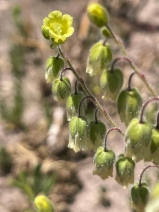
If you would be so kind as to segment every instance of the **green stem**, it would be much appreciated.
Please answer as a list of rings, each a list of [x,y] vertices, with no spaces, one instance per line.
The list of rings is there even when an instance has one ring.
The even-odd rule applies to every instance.
[[[82,88],[86,95],[91,96],[92,98],[92,100],[103,116],[105,117],[112,127],[116,127],[119,128],[110,117],[107,113],[105,109],[98,101],[91,92],[84,82],[82,78],[80,78],[80,77],[75,70],[72,65],[68,58],[68,57],[65,56],[61,48],[60,47],[59,45],[58,48],[58,49],[60,53],[63,58],[67,63],[68,65],[72,70],[72,71],[74,74],[76,78],[79,82]],[[120,128],[119,133],[124,136],[124,133]]]
[[[138,76],[140,78],[147,88],[152,95],[152,96],[157,97],[157,95],[150,85],[147,81],[143,74],[140,73],[134,64],[130,59],[128,56],[128,55],[124,46],[121,42],[116,36],[112,30],[109,25],[106,26],[110,32],[112,36],[112,37],[116,43],[119,47],[123,54],[124,55],[130,60],[130,65],[131,67]]]

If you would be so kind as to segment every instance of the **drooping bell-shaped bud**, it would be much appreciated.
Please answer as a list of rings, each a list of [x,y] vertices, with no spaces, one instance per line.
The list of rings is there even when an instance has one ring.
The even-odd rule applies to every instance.
[[[97,3],[92,3],[88,6],[87,11],[87,13],[90,20],[90,21],[98,27],[100,28],[101,27],[105,26],[108,22],[108,14],[106,9],[101,5]]]
[[[156,128],[152,130],[151,140],[150,147],[150,160],[156,164],[159,164],[159,129],[156,129]]]
[[[106,127],[104,123],[100,121],[96,122],[95,121],[91,121],[89,125],[89,136],[93,147],[93,151],[96,152],[97,149],[101,146],[102,146],[106,131]]]
[[[95,153],[94,159],[95,169],[94,167],[93,175],[97,175],[101,177],[103,180],[109,177],[110,176],[112,176],[113,172],[113,166],[115,159],[115,155],[113,151],[109,150],[104,151],[104,148],[103,147],[99,147],[97,150],[96,155]]]
[[[83,94],[81,93],[74,93],[70,95],[69,95],[67,99],[66,105],[67,115],[67,119],[69,122],[72,118],[73,117],[78,115],[78,113],[79,105],[81,101],[83,98]],[[86,102],[82,102],[84,103],[82,104],[80,109],[82,114],[85,115],[85,110],[87,105]]]
[[[59,79],[55,79],[52,86],[52,91],[54,95],[54,99],[59,102],[61,102],[65,101],[70,94],[71,92],[71,84],[68,78],[63,78],[62,80],[58,78]]]
[[[50,57],[46,62],[46,67],[45,78],[47,83],[53,82],[53,80],[59,76],[60,69],[61,70],[64,66],[64,60],[62,58],[56,57]]]
[[[129,185],[128,184],[134,183],[134,173],[135,163],[131,158],[125,157],[123,156],[125,155],[120,155],[117,161],[116,162],[116,181],[120,184],[125,188]]]
[[[79,117],[75,116],[76,117],[73,117],[69,123],[69,142],[68,147],[73,149],[76,153],[77,152],[81,150],[83,150],[85,151],[89,149],[92,149],[92,146],[89,140],[88,133],[88,124],[86,118],[82,116],[83,117]]]
[[[108,28],[106,27],[102,27],[100,33],[101,31],[101,34],[107,38],[110,38],[111,36],[111,34]]]
[[[115,101],[123,84],[123,75],[121,70],[119,69],[114,69],[113,71],[109,70],[104,70],[101,76],[100,81],[100,85],[104,95],[102,98],[105,99],[109,99],[109,98]]]
[[[87,74],[88,72],[91,77],[98,74],[101,74],[102,72],[109,64],[111,62],[112,56],[111,50],[109,44],[103,44],[103,41],[98,41],[100,42],[95,43],[90,50],[89,56],[87,62],[87,67],[86,72]]]
[[[129,125],[126,132],[126,151],[125,155],[126,157],[130,157],[137,162],[141,160],[146,158],[147,156],[148,151],[149,151],[147,147],[149,146],[151,140],[152,128],[152,127],[148,122],[140,123],[138,119],[137,120],[136,118],[132,120]]]
[[[142,100],[140,95],[137,89],[135,88],[134,88],[129,91],[130,90],[126,90],[128,89],[122,91],[119,95],[117,99],[117,108],[120,118],[121,122],[124,122],[128,127],[128,125],[133,118],[138,118],[140,109],[141,109],[142,105]]]
[[[53,203],[45,196],[44,195],[40,195],[36,197],[34,201],[35,208],[37,212],[53,212],[55,211]]]
[[[131,207],[135,210],[137,211],[135,212],[145,212],[145,207],[149,199],[150,194],[148,186],[146,183],[142,183],[140,186],[137,182],[131,189],[131,198],[132,202],[131,203]]]

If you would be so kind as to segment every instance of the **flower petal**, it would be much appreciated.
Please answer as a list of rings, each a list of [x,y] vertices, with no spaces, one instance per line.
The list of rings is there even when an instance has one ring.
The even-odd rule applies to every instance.
[[[62,20],[63,24],[64,24],[68,27],[70,27],[71,26],[73,22],[73,18],[69,15],[65,14],[64,16],[63,14]]]
[[[51,19],[62,19],[62,13],[59,11],[51,11],[53,12],[49,13],[48,17]]]

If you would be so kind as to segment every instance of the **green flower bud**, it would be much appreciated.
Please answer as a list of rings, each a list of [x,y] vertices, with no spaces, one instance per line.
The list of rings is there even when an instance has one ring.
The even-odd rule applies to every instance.
[[[80,103],[83,98],[83,94],[82,93],[78,93],[76,94],[72,94],[68,96],[66,104],[67,115],[67,119],[69,122],[72,118],[73,117],[78,115],[79,103],[80,105]],[[86,104],[86,102],[82,102],[84,103],[82,104],[80,109],[83,115],[85,114]]]
[[[101,177],[103,180],[109,177],[110,176],[112,176],[113,172],[113,166],[115,159],[115,155],[113,151],[109,150],[108,150],[105,152],[103,147],[99,147],[97,150],[96,155],[95,153],[94,160],[95,168],[93,172],[93,175],[97,175]]]
[[[97,152],[96,151],[100,146],[102,146],[106,131],[106,127],[104,123],[100,121],[97,122],[97,123],[93,121],[91,123],[90,121],[89,128],[89,135],[91,142],[93,146],[93,151]]]
[[[142,105],[142,100],[140,95],[137,89],[135,88],[134,88],[130,90],[132,91],[128,91],[127,89],[122,91],[119,95],[117,99],[117,109],[120,116],[121,122],[125,122],[126,125],[128,125],[133,118],[138,118],[140,109],[141,109]]]
[[[154,163],[159,164],[159,129],[156,129],[156,128],[152,130],[151,140],[150,149],[150,155],[151,159]]]
[[[46,67],[45,78],[47,83],[53,82],[54,79],[58,77],[60,71],[64,66],[64,60],[62,58],[54,57],[50,57],[46,62]]]
[[[54,209],[54,207],[52,203],[47,197],[43,195],[40,195],[36,197],[34,201],[34,204],[37,212],[52,212],[56,211]]]
[[[54,95],[54,99],[57,101],[62,102],[67,99],[68,95],[69,96],[71,92],[71,84],[68,78],[63,78],[61,81],[58,77],[58,79],[55,79],[53,83],[52,90],[52,91]]]
[[[105,26],[108,22],[108,14],[106,9],[101,5],[97,3],[93,3],[89,5],[87,9],[88,16],[91,22],[97,26],[97,27],[101,27]]]
[[[137,211],[135,212],[145,212],[145,207],[149,199],[150,194],[148,186],[146,183],[142,183],[140,187],[137,182],[132,188],[131,191],[131,195],[132,203],[131,207]]]
[[[120,155],[116,163],[116,181],[120,184],[125,188],[127,187],[129,183],[134,183],[134,173],[135,163],[131,158],[125,157],[123,156],[125,155]]]
[[[44,37],[44,38],[49,40],[50,39],[49,30],[43,25],[42,24],[41,30]]]
[[[77,152],[81,150],[83,150],[85,151],[89,149],[92,149],[92,146],[88,138],[88,125],[87,121],[85,117],[80,117],[74,116],[69,123],[69,142],[68,147],[73,149],[76,153]]]
[[[101,31],[101,34],[107,38],[108,38],[112,37],[110,32],[107,27],[103,26],[105,27],[102,27],[100,33]]]
[[[102,71],[108,66],[112,59],[112,55],[111,50],[109,44],[105,44],[104,46],[102,41],[98,41],[100,42],[95,43],[90,50],[89,56],[87,62],[87,66],[86,73],[90,73],[88,74],[92,77],[94,75],[101,74]]]
[[[104,70],[101,76],[100,81],[100,85],[104,94],[103,99],[107,99],[109,98],[115,101],[121,88],[123,84],[123,75],[121,70],[119,69],[114,69],[114,71],[113,72],[109,70]]]
[[[135,118],[130,123],[127,129],[126,136],[126,143],[127,143],[126,147],[126,151],[125,156],[127,157],[131,157],[137,162],[147,157],[148,149],[149,143],[150,145],[152,130],[152,126],[148,123],[139,123],[139,120]]]

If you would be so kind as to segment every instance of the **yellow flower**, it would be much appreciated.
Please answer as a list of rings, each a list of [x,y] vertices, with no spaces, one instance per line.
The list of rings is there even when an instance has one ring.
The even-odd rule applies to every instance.
[[[43,195],[40,195],[36,197],[34,201],[34,204],[37,212],[54,212],[55,210],[52,202],[47,197]]]
[[[43,19],[42,32],[45,38],[47,39],[51,39],[53,42],[53,43],[58,45],[64,43],[66,39],[72,35],[74,31],[74,28],[72,27],[73,19],[71,16],[66,14],[64,15],[59,11],[54,11],[50,13],[49,13],[48,17],[46,17]]]

